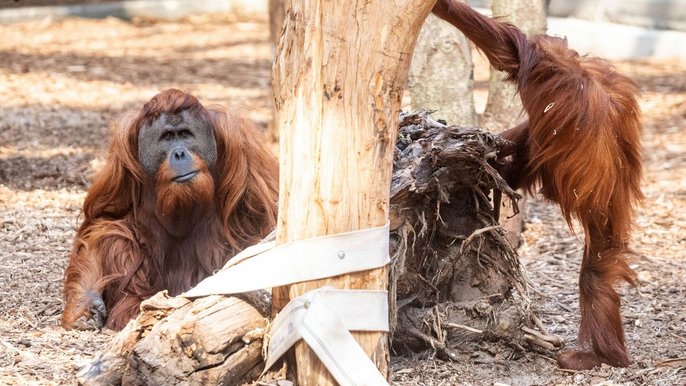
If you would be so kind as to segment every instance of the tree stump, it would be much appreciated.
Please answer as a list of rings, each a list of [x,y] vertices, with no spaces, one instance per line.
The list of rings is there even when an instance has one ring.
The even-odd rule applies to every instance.
[[[392,199],[392,255],[391,292],[395,294],[394,313],[393,346],[397,352],[432,349],[445,358],[456,359],[457,351],[467,352],[474,349],[473,343],[489,339],[503,340],[519,346],[525,345],[526,338],[518,326],[533,324],[527,293],[528,282],[506,232],[497,222],[500,197],[507,197],[516,210],[519,195],[512,190],[488,162],[495,158],[496,151],[510,145],[506,140],[478,129],[444,125],[433,120],[425,113],[402,115],[391,187]]]

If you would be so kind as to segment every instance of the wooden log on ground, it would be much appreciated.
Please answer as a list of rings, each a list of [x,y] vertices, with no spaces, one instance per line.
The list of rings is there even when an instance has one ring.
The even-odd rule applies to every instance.
[[[268,323],[268,316],[269,293],[262,291],[250,295],[239,297],[213,296],[200,298],[193,301],[180,297],[170,298],[164,290],[143,303],[141,314],[114,338],[106,350],[78,372],[77,379],[83,385],[164,385],[187,384],[195,385],[242,384],[256,379],[262,371],[262,338]]]

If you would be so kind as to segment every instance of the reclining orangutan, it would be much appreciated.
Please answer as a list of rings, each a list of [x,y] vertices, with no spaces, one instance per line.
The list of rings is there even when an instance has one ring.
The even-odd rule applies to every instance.
[[[105,326],[119,330],[138,313],[140,302],[166,288],[174,296],[186,291],[219,268],[236,253],[260,240],[272,230],[276,222],[278,190],[278,165],[251,122],[219,108],[205,108],[194,96],[171,88],[156,95],[137,112],[126,115],[113,125],[113,136],[106,165],[97,176],[87,194],[83,209],[83,222],[77,232],[65,275],[64,288],[65,306],[61,324],[66,328],[88,328]]]

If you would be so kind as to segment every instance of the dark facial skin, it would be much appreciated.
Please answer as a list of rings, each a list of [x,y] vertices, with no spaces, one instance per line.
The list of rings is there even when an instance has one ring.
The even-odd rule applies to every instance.
[[[138,140],[138,148],[139,158],[145,172],[150,176],[156,176],[160,167],[165,161],[169,161],[169,166],[173,174],[173,181],[179,183],[190,181],[198,173],[198,167],[194,163],[192,155],[194,154],[202,159],[211,170],[217,159],[216,141],[211,126],[186,110],[178,114],[172,114],[164,113],[151,124],[145,126],[140,129]]]

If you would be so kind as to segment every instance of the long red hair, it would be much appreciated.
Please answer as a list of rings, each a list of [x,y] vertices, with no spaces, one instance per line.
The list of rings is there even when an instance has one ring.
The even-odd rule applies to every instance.
[[[77,232],[65,279],[65,309],[62,323],[69,328],[76,319],[88,313],[94,294],[101,294],[107,307],[107,325],[120,329],[136,311],[140,301],[165,288],[175,293],[186,290],[217,269],[235,253],[258,241],[274,228],[277,214],[278,182],[278,162],[266,147],[252,122],[220,107],[205,108],[193,95],[172,89],[161,92],[144,105],[140,111],[126,114],[112,125],[112,135],[107,162],[95,179],[85,199],[83,210],[83,221]],[[138,159],[138,140],[140,129],[158,119],[162,113],[178,113],[187,110],[212,127],[217,149],[217,160],[213,168],[195,178],[190,190],[178,188],[152,189]],[[142,207],[145,194],[157,194],[159,203],[170,197],[195,206],[211,209],[192,234],[182,242],[160,236],[160,229],[153,217]],[[163,166],[157,176],[164,173]]]
[[[609,62],[602,59],[580,55],[568,47],[565,39],[542,35],[530,39],[515,26],[485,17],[459,1],[439,0],[433,11],[463,32],[486,56],[494,68],[507,73],[508,79],[516,84],[528,117],[528,121],[500,135],[516,143],[511,150],[500,155],[513,157],[502,165],[503,174],[513,187],[522,188],[530,192],[539,187],[544,197],[559,204],[563,215],[571,228],[574,219],[578,219],[585,234],[585,248],[580,277],[581,323],[579,337],[581,350],[565,353],[557,357],[562,367],[577,369],[591,368],[601,363],[627,367],[629,360],[625,346],[620,314],[620,299],[612,285],[621,279],[635,285],[635,276],[625,260],[635,207],[644,199],[640,187],[642,173],[640,112],[636,97],[639,88],[627,77],[615,71]]]

